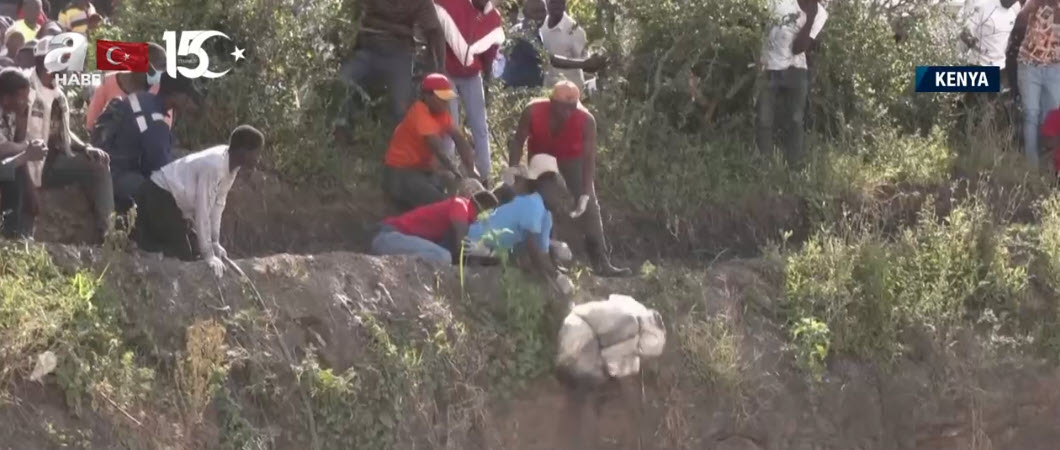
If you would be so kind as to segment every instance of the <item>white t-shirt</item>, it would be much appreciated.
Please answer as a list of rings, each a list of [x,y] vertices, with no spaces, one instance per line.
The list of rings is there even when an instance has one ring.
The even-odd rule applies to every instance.
[[[762,52],[762,64],[766,70],[783,70],[793,67],[806,69],[807,65],[805,53],[794,55],[792,47],[796,35],[806,22],[808,16],[799,6],[797,0],[772,0],[771,7],[773,22],[768,29]],[[827,19],[828,15],[822,4],[818,4],[816,16],[809,33],[810,39],[815,39],[822,29]]]
[[[1006,57],[1005,53],[1010,35],[1013,30],[1016,18],[1021,8],[1020,2],[1013,3],[1009,8],[1004,8],[999,0],[966,0],[961,15],[965,28],[978,41],[975,48],[969,48],[961,43],[966,52],[967,63],[976,65],[1005,67]]]
[[[60,108],[66,113],[69,108],[66,97],[60,86],[56,85],[51,88],[45,87],[39,78],[35,70],[30,69],[28,74],[30,79],[30,90],[29,101],[30,109],[27,121],[26,138],[27,142],[38,139],[48,143],[51,127],[52,109],[57,99]],[[40,187],[44,161],[26,163],[30,177],[36,186]]]
[[[548,27],[549,20],[546,18],[545,24],[541,25],[540,32],[543,46],[549,54],[570,58],[584,59],[588,57],[587,47],[588,43],[586,33],[583,27],[579,26],[569,15],[565,13],[554,29]],[[584,72],[580,69],[558,69],[549,65],[545,78],[545,86],[550,87],[560,80],[565,79],[576,84],[580,89],[584,89]]]
[[[226,203],[227,195],[238,174],[238,169],[231,171],[227,145],[219,145],[185,156],[170,163],[151,174],[151,181],[172,195],[184,218],[192,222],[199,243],[202,256],[207,260],[214,256],[214,244],[219,243],[219,235],[222,216]]]

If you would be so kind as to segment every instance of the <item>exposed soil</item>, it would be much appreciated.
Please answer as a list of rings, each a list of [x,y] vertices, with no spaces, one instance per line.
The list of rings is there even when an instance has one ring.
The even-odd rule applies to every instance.
[[[605,392],[599,431],[602,449],[634,449],[637,432],[648,449],[867,449],[1055,449],[1060,436],[1060,370],[1041,362],[988,356],[971,334],[955,349],[937,349],[911,336],[908,343],[919,350],[890,373],[854,360],[835,358],[820,386],[812,387],[794,366],[781,331],[768,312],[776,297],[775,272],[766,261],[749,260],[720,263],[696,276],[702,284],[690,308],[725,322],[737,338],[740,367],[737,385],[724,385],[701,378],[684,357],[676,328],[689,310],[667,312],[669,340],[665,356],[644,366],[644,416],[638,425],[616,387]],[[468,309],[452,302],[460,288],[455,271],[403,258],[382,258],[340,252],[306,256],[280,255],[241,262],[265,299],[284,342],[298,357],[314,351],[325,366],[340,371],[364,360],[369,338],[357,317],[368,311],[393,323],[412,321],[428,324],[467,314]],[[262,308],[232,276],[218,284],[202,264],[150,260],[59,246],[51,249],[63,266],[109,266],[106,284],[122,296],[128,323],[127,335],[144,353],[143,358],[160,368],[172,367],[173,354],[183,348],[185,327],[197,319],[213,317],[227,324],[230,346],[248,349],[249,358],[265,365],[237,364],[228,383],[243,388],[255,378],[255,367],[273,367],[282,375],[286,363],[277,341],[233,323],[237,314]],[[91,429],[88,448],[218,448],[217,411],[208,410],[206,423],[193,431],[183,430],[174,410],[155,404],[128,413],[143,423],[139,426],[105,404],[78,417],[71,413],[53,380],[46,379],[44,386],[25,382],[13,391],[20,403],[0,406],[1,425],[0,442],[12,449],[56,448],[56,437],[44,426],[49,422],[64,433]],[[510,402],[490,397],[477,437],[455,430],[448,448],[541,450],[571,448],[557,428],[570,417],[564,415],[565,393],[549,375],[535,382]],[[297,400],[265,397],[237,398],[246,417],[275,434],[276,449],[309,449]],[[595,298],[614,292],[628,292],[649,304],[660,304],[662,292],[649,281],[586,279],[579,298]],[[426,431],[439,425],[445,414],[432,419],[403,418],[397,448],[432,448]],[[497,270],[479,269],[467,273],[467,291],[488,310],[497,293]],[[437,404],[442,411],[455,405]]]

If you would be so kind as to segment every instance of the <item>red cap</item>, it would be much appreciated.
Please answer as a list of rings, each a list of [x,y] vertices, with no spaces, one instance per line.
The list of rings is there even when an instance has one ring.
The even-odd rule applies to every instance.
[[[431,92],[443,100],[451,100],[457,96],[449,79],[443,74],[434,73],[426,76],[425,77],[422,82],[422,90],[426,92]]]

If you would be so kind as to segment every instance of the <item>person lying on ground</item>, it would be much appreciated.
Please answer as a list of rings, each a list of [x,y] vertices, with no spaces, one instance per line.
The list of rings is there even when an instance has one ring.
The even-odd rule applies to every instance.
[[[459,180],[466,176],[479,179],[480,175],[475,167],[471,147],[461,130],[456,127],[449,112],[449,103],[457,96],[448,78],[441,74],[430,74],[424,78],[421,88],[421,100],[412,105],[404,119],[395,130],[386,153],[382,184],[383,193],[403,211],[438,202],[445,198],[442,178],[451,174]],[[445,152],[445,141],[449,137],[455,142],[464,170],[464,176],[459,172]],[[445,169],[441,174],[434,170],[435,163]]]
[[[27,190],[25,215],[22,222],[23,231],[32,237],[35,220],[40,211],[40,189],[54,189],[73,184],[79,184],[93,204],[96,228],[95,243],[102,243],[112,225],[111,216],[114,209],[114,199],[109,164],[109,156],[101,150],[86,144],[70,130],[70,106],[63,88],[55,83],[55,76],[44,67],[44,59],[50,43],[50,36],[39,40],[35,55],[35,68],[30,77],[30,92],[26,134],[27,139],[48,142],[49,156],[45,161],[27,163],[31,184]]]
[[[91,31],[97,28],[102,22],[102,16],[98,13],[90,0],[75,0],[62,11],[58,16],[58,22],[65,28],[75,32],[87,35]]]
[[[26,164],[43,160],[46,155],[46,148],[41,141],[24,142],[24,134],[17,131],[20,123],[25,123],[27,114],[30,91],[30,82],[25,73],[15,68],[0,69],[0,215],[3,221],[0,230],[5,238],[27,238],[21,227],[25,190],[30,183]]]
[[[585,240],[595,272],[601,276],[627,276],[632,274],[631,269],[612,266],[609,256],[602,221],[602,215],[595,189],[596,144],[596,118],[580,103],[580,89],[569,81],[561,81],[554,86],[550,98],[534,100],[522,112],[518,127],[509,144],[509,166],[519,165],[523,156],[524,146],[528,148],[530,156],[545,154],[556,158],[567,188],[577,202],[576,208],[571,217],[577,219],[581,235]]]
[[[182,76],[172,77],[167,74],[162,77],[157,95],[146,92],[131,93],[126,98],[112,100],[97,120],[96,126],[92,131],[91,145],[102,149],[110,155],[113,186],[117,211],[122,215],[133,206],[133,197],[139,192],[141,184],[155,172],[173,160],[172,144],[173,138],[170,126],[166,123],[167,111],[176,110],[183,114],[198,110],[203,100],[202,95],[191,79]]]
[[[219,278],[223,273],[227,253],[220,243],[220,226],[228,194],[241,169],[254,170],[264,144],[264,134],[249,125],[241,125],[232,132],[228,144],[212,147],[176,160],[156,171],[144,182],[136,196],[137,211],[135,226],[132,235],[141,250],[150,253],[162,252],[165,256],[188,260],[204,259]]]
[[[444,264],[452,264],[456,255],[454,243],[463,242],[470,226],[480,214],[496,207],[498,203],[496,196],[491,192],[482,188],[480,182],[474,192],[463,192],[459,195],[417,208],[398,216],[385,219],[379,231],[372,240],[371,249],[374,255],[414,255],[428,261]]]
[[[148,49],[149,64],[148,73],[127,71],[108,73],[104,76],[100,85],[94,90],[86,112],[86,124],[87,130],[93,130],[98,119],[103,110],[112,100],[123,98],[129,94],[147,91],[155,95],[159,93],[160,82],[166,67],[166,51],[161,45],[151,42]],[[164,120],[172,129],[174,111],[170,109]]]
[[[551,211],[554,207],[552,199],[540,193],[547,185],[560,182],[556,159],[549,155],[541,154],[531,158],[529,167],[518,166],[507,169],[502,178],[511,183],[516,195],[511,201],[498,207],[487,216],[471,225],[466,240],[468,248],[465,252],[472,257],[485,256],[516,251],[524,251],[529,255],[532,267],[549,281],[554,288],[564,293],[570,293],[570,281],[554,266],[549,252],[553,223]]]

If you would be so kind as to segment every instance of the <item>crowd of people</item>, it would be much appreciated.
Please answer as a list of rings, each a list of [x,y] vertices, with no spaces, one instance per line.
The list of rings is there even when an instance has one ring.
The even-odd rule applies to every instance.
[[[264,146],[264,135],[248,124],[233,129],[228,143],[180,157],[174,152],[172,126],[175,114],[191,114],[203,106],[203,93],[192,79],[165,74],[166,58],[164,47],[150,42],[148,72],[109,72],[92,92],[84,126],[91,135],[84,140],[71,130],[70,101],[62,85],[56,84],[56,74],[47,70],[44,63],[52,39],[63,32],[90,33],[104,20],[89,0],[73,0],[52,19],[40,0],[21,0],[10,10],[7,3],[0,4],[0,26],[4,40],[0,54],[0,205],[2,236],[12,239],[33,239],[35,219],[43,208],[41,191],[76,184],[82,188],[93,208],[96,242],[102,242],[118,226],[129,232],[142,251],[187,260],[203,259],[219,277],[223,272],[227,253],[220,243],[220,224],[228,193],[241,169],[253,169]]]

